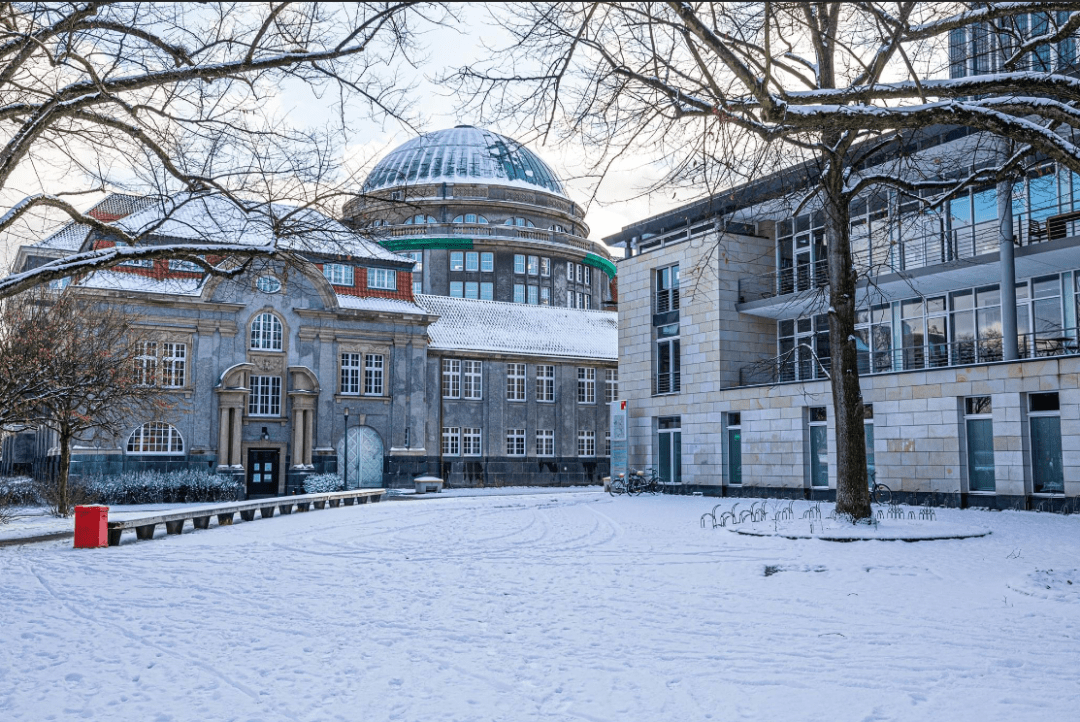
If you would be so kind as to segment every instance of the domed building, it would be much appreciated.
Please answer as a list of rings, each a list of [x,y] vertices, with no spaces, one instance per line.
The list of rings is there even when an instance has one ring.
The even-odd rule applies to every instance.
[[[373,235],[385,247],[416,260],[413,280],[414,293],[582,309],[603,309],[612,304],[615,266],[605,244],[588,241],[583,209],[570,199],[561,180],[540,157],[511,138],[470,126],[460,126],[413,138],[389,153],[376,165],[363,186],[363,197],[346,204],[343,221]]]

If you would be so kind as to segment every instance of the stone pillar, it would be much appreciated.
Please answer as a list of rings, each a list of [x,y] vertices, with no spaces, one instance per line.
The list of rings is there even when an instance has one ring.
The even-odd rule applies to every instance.
[[[304,431],[303,454],[304,464],[309,467],[312,466],[313,434],[313,409],[308,409],[304,411]]]
[[[304,416],[304,410],[296,408],[294,403],[292,426],[292,465],[294,468],[302,466],[305,463],[304,460],[306,445],[303,438],[304,428],[303,424]]]
[[[1017,330],[1015,279],[1014,237],[1013,229],[1014,225],[1012,210],[1013,181],[1009,179],[997,184],[997,193],[999,224],[999,244],[1000,290],[1002,326],[1002,345],[1003,361],[1017,361],[1019,357]]]
[[[231,465],[236,466],[242,466],[243,464],[241,457],[242,417],[242,408],[232,408],[232,436],[230,448]]]
[[[219,440],[217,449],[218,451],[218,467],[230,466],[230,410],[225,407],[221,407],[219,417]]]

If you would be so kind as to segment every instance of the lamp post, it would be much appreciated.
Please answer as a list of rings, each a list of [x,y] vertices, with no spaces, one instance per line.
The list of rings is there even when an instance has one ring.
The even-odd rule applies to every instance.
[[[344,457],[343,462],[344,466],[343,475],[343,489],[348,490],[347,476],[348,478],[348,446],[349,442],[348,437],[348,423],[350,411],[348,407],[344,407]]]

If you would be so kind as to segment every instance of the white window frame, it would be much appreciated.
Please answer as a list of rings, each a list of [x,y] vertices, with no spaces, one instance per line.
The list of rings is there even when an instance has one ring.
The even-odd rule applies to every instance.
[[[471,252],[466,252],[465,257],[465,272],[479,272],[479,253],[474,251]]]
[[[493,296],[494,284],[491,282],[480,282],[480,292],[479,296],[480,300],[486,300],[490,301],[494,300]]]
[[[555,403],[555,365],[536,365],[536,401],[540,403]]]
[[[137,386],[153,386],[157,384],[158,346],[156,341],[144,341],[137,342],[137,349],[138,353],[135,360],[135,381]]]
[[[282,322],[275,314],[268,312],[257,314],[250,325],[249,350],[266,351],[283,351],[284,328]]]
[[[184,444],[183,437],[175,426],[166,422],[147,422],[134,429],[129,436],[125,449],[127,454],[142,455],[175,455],[184,453]]]
[[[461,430],[461,455],[464,456],[478,457],[482,455],[482,428],[477,428],[463,427]]]
[[[478,360],[465,360],[461,361],[462,393],[461,399],[480,400],[483,398],[483,362]]]
[[[367,288],[372,289],[397,291],[397,273],[395,269],[375,268],[367,268]]]
[[[514,274],[523,275],[526,273],[526,256],[523,254],[514,254]]]
[[[523,363],[508,363],[506,367],[507,388],[506,393],[507,402],[524,402],[527,400],[526,389],[526,384],[527,364]]]
[[[584,268],[584,283],[587,285],[591,285],[591,267],[586,265]]]
[[[554,430],[548,429],[541,429],[536,431],[536,456],[549,458],[555,456]]]
[[[605,400],[608,404],[619,400],[618,390],[619,386],[618,369],[605,369]]]
[[[539,301],[542,306],[551,306],[551,289],[545,285],[540,288],[540,296]]]
[[[590,430],[578,430],[578,457],[585,458],[593,458],[596,456],[595,441],[595,432]]]
[[[186,386],[186,376],[187,344],[175,342],[162,342],[161,347],[162,351],[160,380],[162,388],[182,388]]]
[[[464,298],[464,282],[460,281],[450,281],[449,288],[450,289],[449,296],[455,298]]]
[[[441,374],[442,378],[442,398],[447,399],[461,399],[461,361],[457,359],[442,359],[442,370]]]
[[[385,395],[385,358],[383,354],[367,353],[364,356],[364,395],[381,397]]]
[[[527,275],[534,276],[539,276],[539,263],[540,265],[539,257],[534,255],[529,255],[527,258],[527,264],[526,269]]]
[[[334,263],[325,263],[323,267],[324,277],[333,285],[351,287],[355,285],[355,276],[354,267],[350,265]]]
[[[345,395],[361,395],[363,370],[362,365],[362,357],[361,353],[345,352],[340,354],[340,394]]]
[[[522,457],[526,456],[525,436],[525,429],[507,429],[506,436],[506,451],[508,457]]]
[[[529,285],[527,288],[527,303],[530,305],[539,305],[539,287],[534,285]]]
[[[481,252],[480,257],[480,268],[481,272],[494,272],[494,256],[493,252]]]
[[[281,416],[281,395],[282,385],[280,376],[273,376],[251,375],[249,381],[248,416],[253,417],[275,418]]]
[[[452,272],[460,272],[465,270],[465,260],[463,251],[450,251],[450,263],[449,270]]]
[[[442,442],[442,446],[441,451],[443,456],[461,456],[461,448],[460,427],[443,427],[441,436]]]
[[[479,283],[475,281],[466,281],[464,288],[464,298],[476,300],[479,299]]]
[[[540,277],[550,277],[551,273],[551,259],[548,257],[541,257],[540,262]]]
[[[571,282],[574,280],[574,263],[571,261],[567,261],[567,280]]]
[[[515,303],[524,304],[526,299],[526,288],[525,284],[515,283],[513,286],[513,291],[514,295],[513,302]]]
[[[596,400],[595,388],[596,384],[596,368],[578,367],[577,371],[578,385],[577,400],[578,404],[595,404]]]

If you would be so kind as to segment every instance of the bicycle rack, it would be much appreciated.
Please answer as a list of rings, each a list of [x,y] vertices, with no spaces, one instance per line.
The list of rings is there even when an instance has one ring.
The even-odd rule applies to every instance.
[[[715,517],[712,513],[708,513],[703,514],[701,518],[700,523],[701,528],[706,528],[705,522],[706,518],[712,518],[712,528],[714,528],[718,525]]]

